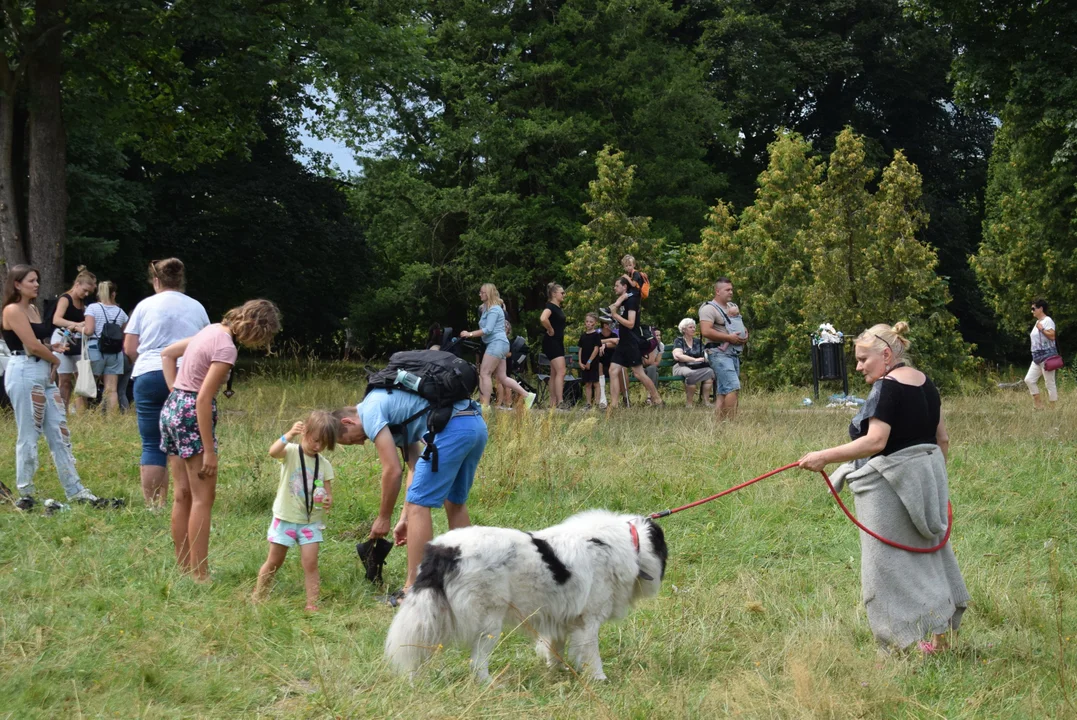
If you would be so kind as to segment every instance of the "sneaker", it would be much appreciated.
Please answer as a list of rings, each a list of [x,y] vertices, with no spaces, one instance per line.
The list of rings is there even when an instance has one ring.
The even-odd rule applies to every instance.
[[[537,398],[537,393],[531,392],[525,396],[524,403],[526,409],[530,410],[534,404]]]
[[[29,511],[33,509],[36,504],[36,501],[32,495],[24,495],[15,502],[15,507],[22,511]]]
[[[47,515],[51,515],[55,513],[69,510],[69,506],[59,502],[49,497],[44,503],[45,513]]]
[[[583,407],[583,412],[587,412],[591,411],[593,407],[591,404],[588,404]]]
[[[608,408],[608,404],[605,402],[601,402],[598,406],[600,410],[605,410]]]
[[[93,504],[95,505],[102,500],[95,495],[86,488],[84,488],[68,499],[75,502]]]

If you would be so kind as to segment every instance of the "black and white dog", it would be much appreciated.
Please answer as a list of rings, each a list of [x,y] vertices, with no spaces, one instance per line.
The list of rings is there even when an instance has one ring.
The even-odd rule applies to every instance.
[[[598,648],[598,628],[607,620],[623,617],[636,599],[657,595],[665,571],[668,552],[662,529],[648,518],[597,510],[580,513],[555,526],[533,533],[501,528],[475,526],[451,531],[434,539],[427,546],[415,585],[406,597],[390,627],[385,646],[386,657],[397,671],[413,673],[435,648],[455,642],[471,648],[472,670],[480,680],[489,681],[488,661],[503,628],[526,627],[537,637],[536,650],[551,667],[560,661],[567,641],[576,667],[598,681],[606,678]]]

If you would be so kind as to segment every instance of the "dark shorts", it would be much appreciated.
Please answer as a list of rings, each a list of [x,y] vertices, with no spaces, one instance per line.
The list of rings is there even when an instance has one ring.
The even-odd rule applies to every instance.
[[[563,337],[543,335],[542,342],[542,351],[546,356],[548,360],[552,360],[565,356],[565,350]]]
[[[612,359],[612,363],[631,368],[642,364],[642,356],[639,344],[639,339],[631,334],[624,333],[616,347]]]

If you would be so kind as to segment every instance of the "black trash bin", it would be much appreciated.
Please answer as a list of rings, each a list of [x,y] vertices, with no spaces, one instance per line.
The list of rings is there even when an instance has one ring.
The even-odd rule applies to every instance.
[[[819,379],[824,380],[833,380],[842,379],[843,359],[842,355],[843,351],[843,343],[826,343],[817,345],[816,344],[815,349],[818,354]]]
[[[831,343],[819,343],[819,337],[810,333],[812,370],[815,398],[819,397],[819,381],[839,380],[842,382],[843,394],[848,395],[848,381],[847,366],[845,360],[845,338],[841,342]]]

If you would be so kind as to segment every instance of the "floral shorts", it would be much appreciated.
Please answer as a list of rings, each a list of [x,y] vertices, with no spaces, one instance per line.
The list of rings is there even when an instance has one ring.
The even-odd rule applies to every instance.
[[[159,423],[161,435],[160,450],[168,455],[176,455],[185,459],[201,454],[203,450],[202,438],[199,430],[196,409],[197,393],[175,389],[166,400],[161,411]],[[215,453],[218,445],[215,432],[217,421],[217,407],[214,399],[212,406],[212,413]]]
[[[300,546],[315,543],[322,543],[323,537],[319,523],[302,524],[289,522],[273,517],[267,532],[267,541],[286,547]]]

